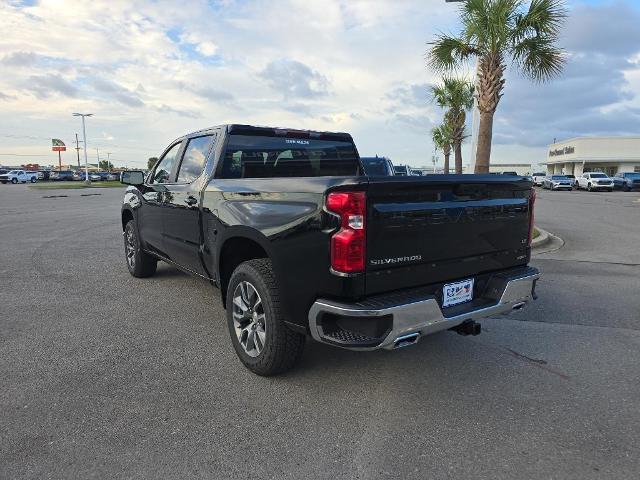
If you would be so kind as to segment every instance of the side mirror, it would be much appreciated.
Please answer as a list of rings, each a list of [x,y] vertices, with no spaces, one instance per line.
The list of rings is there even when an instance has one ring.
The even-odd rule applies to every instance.
[[[121,177],[120,181],[124,184],[136,186],[142,185],[144,182],[144,173],[141,171],[125,171],[121,173]]]

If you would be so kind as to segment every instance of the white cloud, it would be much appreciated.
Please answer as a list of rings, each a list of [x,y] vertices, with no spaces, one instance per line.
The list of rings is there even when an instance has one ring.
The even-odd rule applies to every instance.
[[[10,135],[0,151],[49,154],[47,138],[58,137],[70,144],[80,125],[70,112],[85,111],[96,114],[88,120],[89,146],[109,147],[115,160],[143,166],[147,157],[156,155],[174,138],[186,132],[225,122],[249,123],[352,132],[362,154],[389,155],[396,163],[431,164],[432,148],[429,131],[442,114],[428,99],[428,86],[438,78],[425,67],[424,54],[428,43],[438,31],[456,31],[456,5],[439,0],[279,0],[178,2],[142,0],[94,0],[90,2],[44,0],[29,8],[0,2],[0,29],[8,33],[0,46],[0,103],[0,133]],[[510,139],[511,145],[496,145],[496,159],[512,160],[516,147],[530,140],[518,138],[518,99],[526,82],[513,82],[514,91],[507,86],[504,98],[513,97],[497,115],[497,134]],[[636,59],[624,72],[626,94],[616,101],[638,106],[639,66]],[[538,129],[540,137],[547,135],[542,124]],[[535,109],[535,102],[528,102],[527,109]],[[96,132],[109,132],[107,138]]]

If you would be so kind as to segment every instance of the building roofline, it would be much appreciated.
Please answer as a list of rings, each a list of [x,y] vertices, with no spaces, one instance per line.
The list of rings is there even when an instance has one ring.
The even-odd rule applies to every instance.
[[[640,140],[640,136],[636,136],[632,135],[633,136],[580,136],[568,138],[568,139],[555,142],[547,145],[549,146],[566,143],[568,142],[580,140],[602,140],[615,139],[619,140],[621,139],[626,140],[630,140],[635,139]]]

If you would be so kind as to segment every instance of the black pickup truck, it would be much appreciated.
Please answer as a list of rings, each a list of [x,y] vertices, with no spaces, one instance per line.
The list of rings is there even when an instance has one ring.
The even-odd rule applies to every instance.
[[[535,195],[529,178],[514,176],[476,175],[447,175],[366,177],[350,134],[232,125],[223,125],[191,133],[172,142],[146,177],[141,171],[123,172],[122,182],[128,184],[121,212],[127,265],[131,274],[139,278],[154,275],[158,259],[213,282],[220,289],[233,345],[241,361],[256,374],[272,375],[289,369],[299,360],[307,337],[326,344],[354,350],[392,349],[414,344],[424,335],[449,329],[468,335],[480,332],[479,318],[519,309],[535,297],[535,285],[540,273],[529,265]]]

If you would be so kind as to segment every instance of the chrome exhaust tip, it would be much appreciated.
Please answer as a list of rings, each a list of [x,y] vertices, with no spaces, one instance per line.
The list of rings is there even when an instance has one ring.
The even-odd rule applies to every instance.
[[[394,342],[394,349],[400,348],[416,344],[420,336],[418,332],[409,334],[397,337]]]

